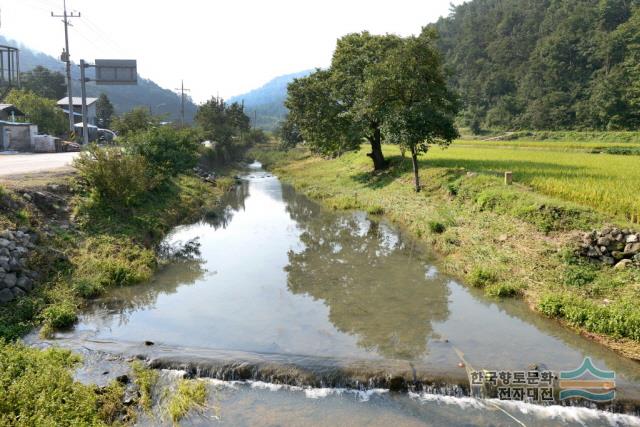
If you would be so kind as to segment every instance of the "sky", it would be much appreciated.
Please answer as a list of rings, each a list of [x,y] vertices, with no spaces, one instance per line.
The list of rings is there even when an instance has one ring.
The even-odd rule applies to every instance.
[[[100,59],[137,59],[139,73],[166,88],[177,89],[183,79],[195,102],[202,102],[217,95],[227,98],[247,92],[280,75],[329,65],[337,38],[345,34],[367,30],[376,34],[392,33],[402,35],[416,34],[425,25],[449,14],[450,4],[461,4],[463,0],[325,0],[321,1],[287,0],[184,0],[176,1],[154,0],[67,0],[67,10],[80,12],[82,17],[72,19],[73,26],[70,30],[70,53],[73,61]],[[51,12],[62,13],[63,0],[0,0],[1,21],[0,33],[33,49],[58,57],[64,45],[64,31],[61,19],[51,17]]]

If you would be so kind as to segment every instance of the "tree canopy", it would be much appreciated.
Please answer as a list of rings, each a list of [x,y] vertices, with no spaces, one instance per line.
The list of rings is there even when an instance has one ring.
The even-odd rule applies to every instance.
[[[381,147],[382,140],[411,150],[416,180],[416,191],[420,190],[417,157],[419,153],[427,151],[429,144],[448,144],[458,135],[455,120],[459,107],[456,95],[448,88],[446,76],[436,44],[435,31],[426,30],[418,37],[401,38],[393,35],[375,36],[366,32],[348,35],[339,40],[329,70],[319,70],[304,78],[297,79],[289,85],[287,103],[290,112],[288,125],[299,130],[301,137],[317,152],[335,155],[358,147],[365,139],[372,146],[369,154],[375,170],[385,169],[386,164]]]
[[[62,110],[57,107],[55,100],[42,97],[31,91],[25,90],[12,90],[5,99],[6,103],[14,104],[19,109],[25,113],[27,121],[37,125],[40,132],[55,135],[61,135],[67,130],[67,120]]]
[[[106,94],[102,93],[99,97],[96,103],[96,114],[98,122],[98,125],[104,128],[109,128],[111,125],[112,117],[114,113],[114,107]]]
[[[66,96],[66,80],[63,74],[59,72],[52,71],[42,66],[38,66],[30,71],[21,73],[20,79],[22,88],[32,92],[41,97],[51,99],[56,101]]]
[[[454,7],[450,16],[432,25],[440,35],[438,43],[451,73],[450,83],[461,93],[464,104],[463,123],[478,131],[481,127],[500,129],[638,129],[640,125],[640,93],[638,89],[640,78],[640,0],[635,0],[474,0]]]

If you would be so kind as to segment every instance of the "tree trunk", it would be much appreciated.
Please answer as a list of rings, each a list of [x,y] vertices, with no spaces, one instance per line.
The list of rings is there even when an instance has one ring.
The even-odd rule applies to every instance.
[[[413,167],[414,175],[415,190],[416,192],[420,192],[420,184],[419,173],[418,158],[417,151],[415,147],[411,147],[411,151]]]
[[[382,152],[381,143],[381,132],[379,127],[375,127],[374,132],[372,137],[367,138],[371,145],[371,153],[366,154],[373,160],[374,166],[374,170],[376,171],[385,169],[387,167],[387,163]]]

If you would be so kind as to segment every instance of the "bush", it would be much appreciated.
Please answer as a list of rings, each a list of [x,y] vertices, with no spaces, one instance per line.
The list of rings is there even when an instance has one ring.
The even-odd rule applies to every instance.
[[[176,129],[170,126],[159,126],[143,132],[134,133],[127,136],[125,144],[127,151],[134,156],[138,155],[143,157],[149,164],[161,174],[168,176],[174,176],[192,169],[197,163],[199,155],[200,141],[201,137],[193,129]]]
[[[55,303],[45,308],[41,314],[45,330],[50,332],[54,330],[58,330],[71,327],[77,321],[77,315],[76,308],[71,302],[58,302],[60,303]]]
[[[496,282],[497,276],[494,272],[480,267],[475,267],[472,271],[469,276],[469,281],[472,286],[479,288],[483,288]]]
[[[516,296],[519,292],[519,288],[513,284],[507,283],[501,283],[497,284],[491,285],[486,288],[486,294],[493,297],[503,298]]]
[[[109,393],[98,393],[96,387],[82,384],[73,380],[72,370],[81,359],[66,350],[55,349],[40,350],[19,344],[5,344],[0,341],[0,418],[0,425],[37,426],[101,426],[112,422],[114,409],[121,410],[124,389],[112,386],[108,386]],[[106,408],[112,408],[107,413]]]
[[[442,234],[446,229],[445,225],[443,223],[436,221],[429,221],[428,224],[429,229],[432,233],[437,234]]]
[[[159,186],[162,180],[157,173],[151,169],[148,162],[143,156],[127,154],[117,147],[100,148],[92,145],[88,150],[84,152],[74,161],[74,165],[79,172],[80,182],[85,185],[95,201],[105,202],[112,206],[131,207],[140,204],[145,195]]]

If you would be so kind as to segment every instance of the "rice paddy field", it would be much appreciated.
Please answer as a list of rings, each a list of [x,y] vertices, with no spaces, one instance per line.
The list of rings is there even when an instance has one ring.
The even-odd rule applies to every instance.
[[[638,224],[640,217],[640,198],[638,194],[640,187],[640,155],[619,155],[593,152],[584,149],[595,143],[609,148],[616,143],[557,141],[478,141],[459,140],[446,149],[435,147],[423,158],[423,165],[452,168],[463,168],[481,173],[489,173],[502,174],[506,171],[513,171],[514,182],[531,186],[534,190],[588,207],[600,212],[633,222]],[[629,146],[639,144],[635,142],[626,142],[625,146]]]

